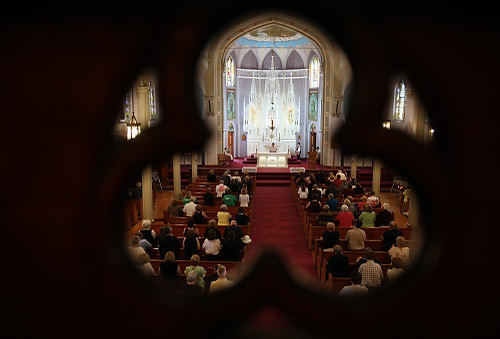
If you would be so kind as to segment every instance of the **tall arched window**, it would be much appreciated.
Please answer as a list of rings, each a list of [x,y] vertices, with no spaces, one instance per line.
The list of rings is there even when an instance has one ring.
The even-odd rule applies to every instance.
[[[119,118],[120,122],[129,122],[132,116],[133,108],[133,100],[132,91],[129,91],[129,92],[125,98],[123,109],[121,113]]]
[[[156,90],[154,82],[150,82],[149,85],[148,105],[150,117],[150,120],[156,120],[157,116],[157,105],[156,94]]]
[[[396,87],[394,97],[394,107],[393,114],[394,120],[399,121],[404,121],[406,104],[406,85],[404,80],[401,80]]]
[[[235,67],[234,62],[231,56],[229,56],[226,60],[225,68],[226,80],[226,86],[229,87],[234,87],[235,81]]]
[[[314,56],[311,61],[310,63],[309,70],[309,87],[311,88],[315,88],[319,87],[320,71],[320,62],[318,57]]]

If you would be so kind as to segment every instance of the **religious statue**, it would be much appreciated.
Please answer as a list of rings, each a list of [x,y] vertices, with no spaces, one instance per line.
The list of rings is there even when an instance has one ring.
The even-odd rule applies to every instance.
[[[269,151],[274,153],[277,152],[278,148],[273,141],[270,147],[269,146]]]

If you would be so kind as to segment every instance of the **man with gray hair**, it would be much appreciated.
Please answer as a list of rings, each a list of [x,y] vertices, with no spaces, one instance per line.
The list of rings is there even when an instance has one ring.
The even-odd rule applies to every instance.
[[[129,247],[128,245],[128,250],[129,254],[132,259],[132,260],[136,260],[137,257],[143,254],[146,254],[145,250],[141,247],[139,246],[140,240],[141,240],[139,236],[135,235],[131,240]]]
[[[190,198],[190,202],[185,205],[184,206],[183,211],[186,215],[188,217],[192,217],[196,209],[196,205],[197,206],[195,202],[197,197],[193,196]]]
[[[377,214],[375,220],[375,226],[377,227],[384,226],[388,226],[390,222],[394,220],[394,215],[389,209],[390,205],[388,203],[384,203],[383,206],[383,210],[378,213]]]
[[[210,284],[210,293],[211,293],[226,289],[230,287],[235,283],[229,280],[228,280],[226,276],[227,272],[226,271],[226,267],[222,265],[219,265],[217,271],[218,279]]]

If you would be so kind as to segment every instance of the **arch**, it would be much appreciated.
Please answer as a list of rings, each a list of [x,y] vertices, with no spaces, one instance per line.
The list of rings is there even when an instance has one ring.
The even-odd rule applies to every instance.
[[[283,69],[281,59],[277,53],[272,48],[266,55],[264,59],[263,60],[261,69],[266,70],[272,69],[271,68],[271,64],[272,58],[274,61],[274,68],[278,70],[282,70]]]
[[[215,36],[207,47],[207,57],[209,61],[207,65],[207,95],[216,98],[218,117],[214,125],[214,130],[217,143],[212,146],[207,144],[207,153],[213,163],[217,161],[216,157],[223,147],[223,127],[225,123],[223,117],[225,93],[223,93],[224,67],[225,57],[237,39],[246,34],[259,28],[272,24],[277,24],[297,32],[309,39],[316,48],[316,52],[321,62],[322,80],[318,89],[323,98],[320,102],[319,112],[321,112],[320,119],[317,123],[320,129],[326,131],[321,136],[321,146],[329,150],[331,127],[336,123],[330,116],[334,117],[331,104],[334,100],[334,96],[340,96],[342,87],[340,81],[334,82],[334,70],[339,71],[335,66],[345,57],[344,53],[334,42],[315,25],[307,20],[281,13],[269,12],[268,13],[245,18],[222,30],[219,35]],[[322,153],[323,159],[327,165],[333,165],[333,151],[329,153]],[[309,133],[306,124],[303,124],[298,135],[305,135]],[[310,59],[301,50],[299,53],[304,61]]]
[[[256,56],[255,55],[252,50],[249,50],[245,55],[242,60],[241,62],[241,66],[239,66],[243,69],[258,69],[259,67],[258,61]]]
[[[296,50],[293,50],[290,54],[287,60],[286,64],[286,68],[287,70],[292,69],[303,69],[305,68],[303,59],[302,58]]]

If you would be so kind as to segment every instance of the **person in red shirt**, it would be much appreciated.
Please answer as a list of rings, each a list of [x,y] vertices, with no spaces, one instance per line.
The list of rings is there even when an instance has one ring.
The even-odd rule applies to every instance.
[[[341,212],[338,213],[336,219],[339,223],[339,227],[352,227],[354,219],[354,218],[353,214],[349,211],[348,210],[348,206],[344,204],[341,208]]]
[[[342,183],[341,176],[339,175],[337,175],[333,182],[334,186],[337,188],[339,188]]]
[[[364,210],[364,205],[368,203],[367,200],[367,196],[363,195],[365,196],[362,196],[361,201],[357,203],[358,207],[358,211],[360,211],[360,212]]]

